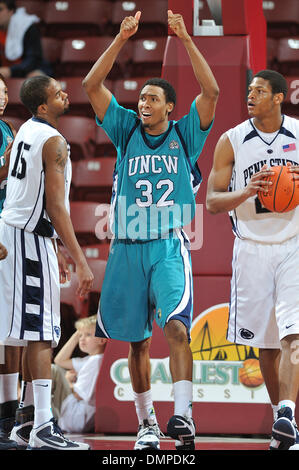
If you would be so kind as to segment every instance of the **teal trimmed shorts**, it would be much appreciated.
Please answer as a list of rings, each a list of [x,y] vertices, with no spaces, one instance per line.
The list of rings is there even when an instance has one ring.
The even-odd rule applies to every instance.
[[[96,332],[96,336],[105,337],[131,342],[138,342],[152,336],[153,320],[163,329],[166,323],[173,319],[180,320],[186,327],[189,335],[192,321],[193,309],[193,292],[191,259],[189,249],[189,241],[183,231],[176,229],[171,238],[146,241],[114,240],[111,247],[106,269],[99,305]]]

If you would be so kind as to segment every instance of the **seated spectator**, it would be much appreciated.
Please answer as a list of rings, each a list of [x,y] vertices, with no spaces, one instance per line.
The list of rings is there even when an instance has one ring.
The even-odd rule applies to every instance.
[[[39,19],[36,15],[31,15],[26,12],[24,7],[16,8],[16,4],[15,0],[0,0],[0,73],[6,78],[21,78],[40,74],[52,75],[51,65],[43,58],[42,47],[40,33],[38,25]]]
[[[52,411],[57,420],[60,428],[66,432],[92,432],[94,428],[95,404],[95,391],[97,379],[100,369],[107,341],[107,339],[95,337],[96,315],[78,320],[75,324],[76,331],[65,344],[56,356],[52,365]],[[88,354],[84,357],[71,357],[77,344],[83,353]]]

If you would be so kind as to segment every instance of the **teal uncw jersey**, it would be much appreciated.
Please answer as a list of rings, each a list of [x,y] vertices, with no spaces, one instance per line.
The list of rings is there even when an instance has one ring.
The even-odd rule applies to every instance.
[[[0,167],[4,166],[5,162],[4,156],[3,155],[7,146],[13,139],[14,138],[13,133],[9,125],[3,121],[1,119],[0,122]],[[4,202],[6,195],[6,190],[7,178],[0,183],[0,214],[2,211]]]
[[[110,220],[110,227],[116,238],[121,239],[146,240],[166,237],[173,229],[184,226],[190,223],[195,213],[195,197],[201,181],[201,174],[197,165],[197,161],[212,125],[204,132],[200,127],[200,121],[195,102],[192,103],[189,113],[178,121],[170,121],[166,132],[158,136],[152,136],[145,132],[141,121],[135,112],[121,107],[112,95],[111,101],[102,123],[97,119],[97,124],[101,125],[117,149],[117,159],[114,173]]]

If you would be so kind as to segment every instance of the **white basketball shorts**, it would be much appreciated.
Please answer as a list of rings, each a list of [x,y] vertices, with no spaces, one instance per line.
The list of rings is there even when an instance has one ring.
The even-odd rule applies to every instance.
[[[57,346],[60,338],[60,295],[59,272],[57,258],[51,239],[40,236],[6,224],[0,219],[0,241],[7,249],[8,257],[0,262],[0,339],[5,345],[24,346],[29,341],[51,341],[53,347]]]
[[[232,342],[260,348],[280,348],[280,340],[291,334],[299,334],[299,235],[279,244],[264,244],[236,238],[234,245],[232,266],[231,297],[227,335],[227,339]]]

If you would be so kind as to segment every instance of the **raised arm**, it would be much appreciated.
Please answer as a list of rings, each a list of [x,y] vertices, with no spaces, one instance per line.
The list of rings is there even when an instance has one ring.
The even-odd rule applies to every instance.
[[[201,88],[201,93],[196,98],[196,105],[201,123],[201,127],[203,130],[207,129],[213,120],[219,93],[219,88],[215,78],[208,64],[192,40],[186,29],[182,15],[178,14],[173,14],[172,10],[168,10],[168,24],[173,31],[180,39],[188,52],[195,76]]]
[[[79,342],[79,337],[80,333],[77,329],[60,350],[57,354],[54,359],[54,363],[65,369],[71,369],[73,368],[72,359],[72,355],[74,350],[78,344]]]
[[[68,156],[66,142],[62,137],[59,136],[50,138],[44,145],[43,150],[43,159],[45,171],[46,210],[56,231],[62,242],[68,250],[70,255],[76,264],[76,270],[78,277],[79,284],[77,293],[82,296],[89,292],[92,286],[93,280],[93,275],[88,266],[84,255],[80,247],[76,238],[70,216],[65,206],[65,189],[64,170]]]
[[[137,32],[141,13],[139,10],[134,16],[127,17],[122,21],[119,32],[109,47],[100,57],[84,79],[82,83],[88,96],[95,113],[102,122],[106,113],[112,97],[111,92],[103,85],[104,81],[111,70],[119,53],[129,38]]]
[[[207,210],[213,214],[230,211],[234,209],[250,197],[256,195],[258,190],[266,191],[270,183],[261,178],[272,173],[265,164],[262,169],[251,178],[247,186],[243,189],[232,191],[228,190],[232,175],[234,163],[234,151],[229,139],[225,133],[220,138],[215,149],[213,166],[208,179],[207,189],[206,204]]]

